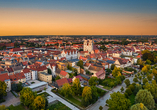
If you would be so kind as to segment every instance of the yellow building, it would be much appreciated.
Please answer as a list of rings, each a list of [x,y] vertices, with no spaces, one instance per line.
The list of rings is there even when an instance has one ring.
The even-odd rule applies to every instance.
[[[39,80],[44,81],[50,83],[52,83],[52,75],[45,72],[38,72],[38,76]]]

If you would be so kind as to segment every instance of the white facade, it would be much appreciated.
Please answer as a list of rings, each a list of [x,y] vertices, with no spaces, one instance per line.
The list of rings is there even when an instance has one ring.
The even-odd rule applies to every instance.
[[[122,54],[126,56],[132,56],[133,54],[133,52],[131,51],[123,51]]]
[[[76,59],[78,58],[78,54],[77,50],[63,50],[61,53],[61,57],[65,57],[67,60]]]
[[[27,72],[29,73],[24,73],[25,77],[26,77],[26,81],[31,80],[31,74],[32,76],[31,72]]]
[[[7,87],[6,92],[9,92],[11,89],[11,83],[10,79],[3,81],[6,83]]]
[[[37,71],[32,70],[32,80],[36,80],[38,77],[37,78],[38,74],[37,76]]]
[[[84,52],[85,51],[92,52],[93,50],[93,41],[89,39],[88,40],[84,40],[83,47]]]

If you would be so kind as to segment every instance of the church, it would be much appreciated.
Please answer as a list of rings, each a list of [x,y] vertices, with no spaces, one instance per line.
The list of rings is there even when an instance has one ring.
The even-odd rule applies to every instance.
[[[92,52],[93,50],[93,41],[90,39],[86,40],[84,40],[83,49],[85,51]]]

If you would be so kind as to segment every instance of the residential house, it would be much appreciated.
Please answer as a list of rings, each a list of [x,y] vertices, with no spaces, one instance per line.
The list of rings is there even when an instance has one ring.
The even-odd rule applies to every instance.
[[[3,81],[7,84],[5,85],[7,85],[6,92],[9,92],[11,89],[11,82],[9,77],[7,73],[2,73],[4,74],[0,74],[0,81],[4,82]]]
[[[59,88],[60,88],[64,85],[62,84],[69,83],[67,79],[68,78],[64,78],[62,79],[56,80],[57,86]]]

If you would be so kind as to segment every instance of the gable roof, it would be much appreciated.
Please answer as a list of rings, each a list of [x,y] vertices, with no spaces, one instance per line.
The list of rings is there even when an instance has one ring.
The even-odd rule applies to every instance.
[[[7,73],[3,73],[5,74],[0,74],[0,81],[10,80],[9,79],[9,77]]]
[[[68,80],[65,78],[57,80],[56,81],[59,87],[66,83],[68,83]]]
[[[68,73],[62,70],[61,70],[60,74],[63,76],[66,76]]]

